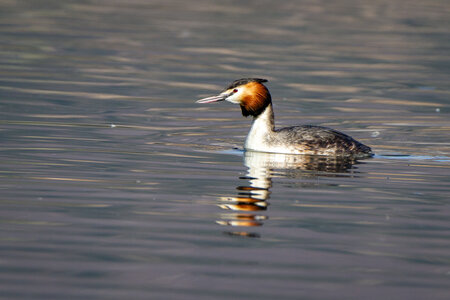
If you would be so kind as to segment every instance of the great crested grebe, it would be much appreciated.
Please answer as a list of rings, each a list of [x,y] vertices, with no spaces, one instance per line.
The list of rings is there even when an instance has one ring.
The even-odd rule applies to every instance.
[[[287,127],[280,129],[275,129],[274,122],[274,115],[272,105],[271,96],[266,86],[261,83],[267,82],[267,79],[253,78],[243,78],[233,82],[224,90],[218,95],[198,100],[197,103],[211,103],[225,100],[240,105],[243,116],[253,116],[253,122],[246,139],[244,148],[248,150],[277,153],[292,154],[321,155],[348,156],[368,156],[372,155],[371,148],[355,140],[351,137],[343,133],[326,127],[307,125]]]

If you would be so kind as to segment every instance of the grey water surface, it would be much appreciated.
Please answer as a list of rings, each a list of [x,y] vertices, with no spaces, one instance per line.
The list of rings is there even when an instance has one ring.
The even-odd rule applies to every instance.
[[[32,1],[0,0],[0,299],[450,299],[450,272],[450,88],[450,6],[448,1],[397,0],[289,1],[114,1],[100,0],[70,1]],[[243,77],[267,77],[275,108],[277,126],[312,124],[336,128],[372,147],[376,155],[371,159],[359,160],[243,152],[242,145],[252,120],[241,117],[239,108],[229,103],[198,105],[195,100],[217,93],[233,80]]]

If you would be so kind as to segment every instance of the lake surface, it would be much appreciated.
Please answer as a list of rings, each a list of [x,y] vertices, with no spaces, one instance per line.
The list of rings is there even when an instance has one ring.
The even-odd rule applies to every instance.
[[[450,88],[450,6],[448,1],[187,1],[1,1],[0,5],[0,299],[450,299]],[[372,147],[376,155],[370,159],[355,161],[321,157],[295,156],[245,152],[241,149],[252,120],[241,117],[239,108],[228,103],[198,105],[195,100],[217,93],[233,80],[243,77],[266,77],[274,101],[277,125],[311,124],[334,127]]]

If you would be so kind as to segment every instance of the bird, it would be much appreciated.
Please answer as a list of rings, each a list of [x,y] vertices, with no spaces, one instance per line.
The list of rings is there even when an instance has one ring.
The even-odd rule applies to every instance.
[[[271,95],[268,89],[263,83],[269,82],[267,79],[257,78],[242,78],[234,81],[221,92],[217,95],[197,100],[196,103],[210,103],[222,101],[226,101],[240,105],[241,111],[244,117],[253,116],[253,121],[250,129],[245,141],[244,148],[247,151],[253,151],[273,153],[311,155],[342,156],[365,157],[373,155],[371,148],[357,141],[348,135],[333,129],[320,126],[308,125],[292,126],[279,129],[275,129],[274,115]]]

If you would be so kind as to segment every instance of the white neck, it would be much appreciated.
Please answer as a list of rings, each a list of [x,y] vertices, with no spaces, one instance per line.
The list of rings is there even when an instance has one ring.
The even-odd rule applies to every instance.
[[[270,139],[274,133],[274,116],[271,102],[260,115],[254,117],[251,128],[248,134],[246,139],[244,148],[247,150],[262,151],[267,151],[269,144]]]

